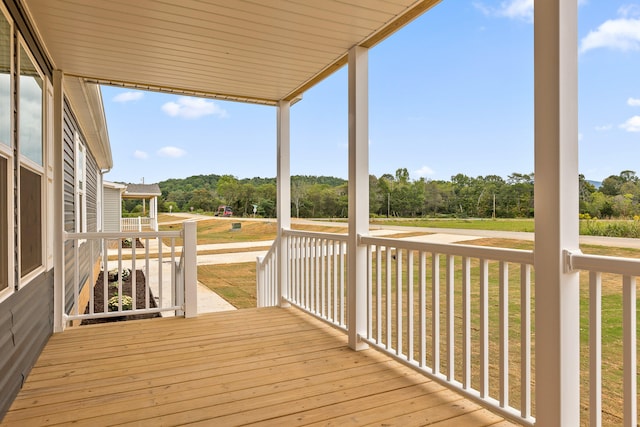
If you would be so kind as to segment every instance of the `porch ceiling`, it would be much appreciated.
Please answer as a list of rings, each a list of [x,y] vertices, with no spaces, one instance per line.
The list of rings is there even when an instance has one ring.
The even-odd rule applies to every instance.
[[[306,0],[183,0],[176,2],[161,0],[110,0],[24,0],[32,20],[56,68],[70,75],[86,78],[90,81],[258,103],[274,104],[279,100],[293,100],[309,88],[345,64],[348,50],[355,45],[371,47],[441,0],[327,0],[310,2]]]

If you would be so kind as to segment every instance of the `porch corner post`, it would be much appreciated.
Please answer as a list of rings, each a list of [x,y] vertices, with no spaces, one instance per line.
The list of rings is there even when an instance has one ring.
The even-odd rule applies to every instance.
[[[543,426],[579,426],[580,413],[579,273],[565,270],[563,250],[579,250],[578,155],[578,65],[577,0],[536,0],[534,14],[535,104],[535,260],[536,284],[535,289],[536,311],[535,315],[536,335],[536,424]]]
[[[281,307],[288,307],[289,285],[287,242],[283,235],[283,231],[291,228],[291,187],[290,164],[290,109],[291,103],[288,101],[279,101],[277,108],[277,221],[278,263],[277,276],[279,303]]]
[[[368,345],[360,338],[366,336],[367,326],[366,308],[367,252],[366,247],[359,243],[359,235],[368,235],[369,221],[369,168],[368,127],[368,49],[360,46],[354,46],[348,52],[348,102],[349,106],[348,135],[348,167],[349,171],[348,192],[348,212],[349,216],[348,227],[348,273],[347,318],[349,347],[355,350],[367,349]]]
[[[53,306],[53,333],[63,332],[65,328],[64,311],[65,257],[64,228],[64,164],[63,155],[64,151],[63,144],[64,103],[63,80],[63,71],[53,70],[53,77],[53,142],[54,150],[53,154],[54,170],[53,196],[54,202],[54,222],[51,226],[53,227],[54,281]]]
[[[197,226],[197,222],[193,220],[183,222],[183,233],[184,269],[184,314],[185,318],[197,317]]]

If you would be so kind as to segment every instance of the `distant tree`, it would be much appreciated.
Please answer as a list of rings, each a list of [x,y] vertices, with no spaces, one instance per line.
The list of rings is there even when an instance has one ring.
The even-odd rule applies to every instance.
[[[622,185],[625,181],[619,176],[615,175],[611,175],[603,180],[601,185],[599,189],[600,192],[606,195],[613,196],[620,194],[620,189]]]

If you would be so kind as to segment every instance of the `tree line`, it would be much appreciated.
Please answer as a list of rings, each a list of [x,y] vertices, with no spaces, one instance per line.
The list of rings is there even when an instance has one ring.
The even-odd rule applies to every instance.
[[[496,175],[472,177],[462,174],[453,175],[450,180],[411,179],[406,168],[399,168],[394,174],[370,175],[369,188],[370,212],[372,216],[389,217],[426,217],[526,218],[534,216],[534,174],[511,173],[506,179]],[[257,217],[276,217],[276,178],[255,178],[239,179],[230,175],[199,175],[183,179],[170,179],[159,183],[162,195],[159,201],[160,212],[177,211],[213,212],[221,205],[231,206],[236,216],[253,216],[255,207]],[[626,170],[617,175],[608,176],[598,188],[582,175],[578,177],[580,212],[584,217],[599,218],[630,218],[640,215],[640,181],[634,171]],[[296,175],[291,178],[291,212],[293,217],[347,217],[348,211],[347,180],[333,177]],[[128,212],[139,210],[139,201],[127,201],[123,209]]]

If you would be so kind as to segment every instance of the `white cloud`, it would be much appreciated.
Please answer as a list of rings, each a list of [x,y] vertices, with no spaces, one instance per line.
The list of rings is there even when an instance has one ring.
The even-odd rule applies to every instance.
[[[170,101],[166,103],[161,107],[164,112],[170,116],[188,119],[197,119],[209,115],[213,115],[219,118],[226,118],[229,116],[227,111],[214,102],[212,101],[200,98],[186,97],[178,97],[177,102]]]
[[[502,1],[498,7],[490,7],[481,2],[474,2],[474,6],[484,14],[488,16],[492,16],[505,17],[513,19],[521,19],[529,22],[533,22],[533,8],[534,0],[509,0],[507,1]]]
[[[578,141],[582,141],[583,139],[583,135],[582,133],[578,133]]]
[[[177,147],[169,146],[167,146],[162,148],[157,151],[157,155],[162,157],[177,158],[184,157],[182,156],[186,155],[186,151]]]
[[[627,121],[619,126],[621,128],[629,132],[640,132],[640,116],[634,116],[630,118]]]
[[[631,98],[628,98],[627,103],[628,105],[633,107],[640,106],[640,99],[633,98],[629,97]]]
[[[147,152],[140,150],[135,150],[133,154],[133,155],[135,158],[143,160],[148,158],[149,156]]]
[[[144,95],[143,92],[139,91],[127,91],[129,92],[124,92],[117,95],[111,99],[115,102],[119,102],[123,103],[137,100],[142,99]]]
[[[419,177],[424,177],[435,174],[435,171],[429,167],[427,166],[422,166],[421,168],[415,171],[414,172],[415,175]]]
[[[622,51],[636,51],[640,50],[640,19],[636,19],[625,17],[616,19],[608,20],[603,23],[595,30],[590,32],[581,40],[580,47],[580,52],[583,53],[592,49],[605,48]]]
[[[596,125],[595,130],[598,131],[607,131],[612,129],[612,125],[610,124],[605,124],[607,125],[597,126]]]

